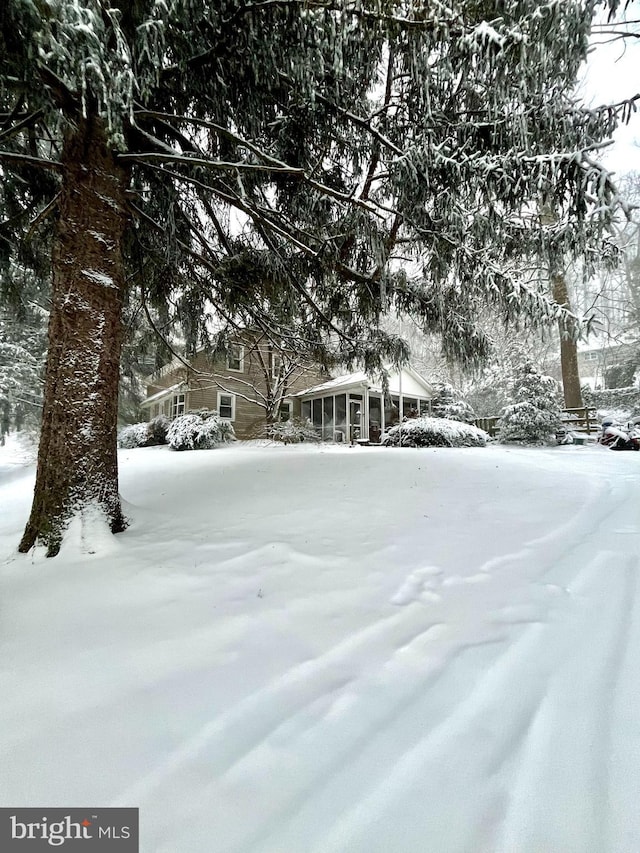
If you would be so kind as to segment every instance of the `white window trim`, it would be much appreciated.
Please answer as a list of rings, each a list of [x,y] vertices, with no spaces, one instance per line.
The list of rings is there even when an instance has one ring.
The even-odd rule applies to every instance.
[[[186,393],[184,392],[177,392],[173,394],[170,400],[170,407],[171,417],[174,418],[185,414],[186,410]]]
[[[279,378],[283,365],[282,355],[275,353],[271,353],[271,374],[272,378],[277,379]]]
[[[236,411],[236,396],[228,392],[222,391],[218,391],[217,396],[217,409],[219,416],[225,420],[228,420],[232,422],[235,421]],[[225,418],[220,414],[221,398],[223,397],[229,397],[231,400],[231,418]]]
[[[230,352],[233,348],[239,350],[239,356],[240,368],[232,368],[229,363],[230,353],[227,355],[226,364],[226,368],[231,372],[240,373],[244,373],[244,355],[245,349],[243,345],[237,344],[232,344],[230,347]]]

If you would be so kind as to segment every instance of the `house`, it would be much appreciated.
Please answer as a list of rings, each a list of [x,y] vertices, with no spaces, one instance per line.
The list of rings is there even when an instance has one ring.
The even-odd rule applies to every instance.
[[[235,336],[225,353],[212,356],[200,350],[188,363],[176,358],[147,379],[147,398],[140,404],[149,420],[161,413],[173,418],[188,411],[203,409],[215,410],[222,417],[232,422],[237,438],[245,439],[258,436],[267,421],[286,420],[294,414],[292,396],[298,391],[328,378],[326,372],[291,353],[277,349],[267,335],[246,331]]]
[[[633,383],[633,377],[638,365],[638,347],[628,343],[600,343],[596,341],[589,346],[581,346],[578,351],[578,368],[582,383],[592,388],[611,388],[627,386]]]
[[[173,418],[186,412],[206,408],[231,421],[238,438],[245,439],[260,436],[266,421],[285,420],[294,417],[310,420],[325,441],[346,441],[367,440],[377,443],[384,431],[402,418],[429,412],[433,389],[412,367],[389,372],[389,385],[386,397],[380,382],[376,382],[363,373],[354,373],[332,379],[321,369],[273,346],[269,338],[254,332],[245,332],[236,336],[225,353],[212,358],[202,350],[188,363],[175,359],[147,379],[147,397],[141,405],[149,420],[161,413]]]
[[[385,430],[400,421],[401,417],[411,417],[430,413],[431,407],[430,402],[435,393],[433,387],[412,368],[406,367],[401,370],[389,372],[388,390],[385,395],[381,382],[374,381],[364,373],[354,373],[332,379],[296,393],[293,397],[295,410],[299,404],[301,417],[311,421],[324,440],[353,442],[364,439],[376,444]]]

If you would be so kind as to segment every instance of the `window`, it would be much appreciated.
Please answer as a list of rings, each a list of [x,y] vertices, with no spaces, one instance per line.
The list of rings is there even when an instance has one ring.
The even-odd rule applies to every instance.
[[[346,434],[346,424],[347,418],[346,413],[347,411],[346,394],[335,395],[335,430]]]
[[[291,420],[291,405],[292,405],[290,401],[284,401],[280,403],[279,412],[279,420],[283,422]]]
[[[241,345],[234,344],[229,347],[227,358],[227,369],[236,372],[243,372],[244,366],[244,347]]]
[[[312,402],[312,420],[313,426],[319,430],[321,430],[322,426],[322,399],[314,399]]]
[[[185,393],[173,395],[171,406],[171,417],[174,418],[185,413]]]
[[[303,401],[301,405],[301,416],[304,421],[311,420],[311,401]]]
[[[416,398],[403,397],[403,417],[416,417],[418,414],[418,402]]]
[[[323,440],[333,440],[334,434],[334,398],[331,396],[323,399]]]
[[[232,421],[235,420],[235,396],[231,394],[227,394],[222,392],[218,392],[217,399],[217,403],[218,413],[221,418]]]
[[[282,358],[279,354],[272,353],[271,356],[272,378],[278,379],[280,376],[282,368]]]

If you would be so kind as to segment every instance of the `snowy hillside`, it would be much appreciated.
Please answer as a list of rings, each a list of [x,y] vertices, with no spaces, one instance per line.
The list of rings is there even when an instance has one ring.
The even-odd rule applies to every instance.
[[[84,541],[78,528],[55,560],[14,552],[31,503],[33,467],[18,468],[7,447],[0,454],[0,806],[140,806],[142,853],[626,853],[640,849],[640,678],[640,594],[636,585],[640,547],[640,453],[614,453],[601,447],[409,449],[240,446],[181,454],[158,447],[121,452],[121,491],[133,523],[125,535]]]

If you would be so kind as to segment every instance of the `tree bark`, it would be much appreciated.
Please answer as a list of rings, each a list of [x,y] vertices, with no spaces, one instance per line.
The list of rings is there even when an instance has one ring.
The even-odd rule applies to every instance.
[[[575,340],[568,336],[566,330],[560,327],[561,343],[561,366],[564,400],[565,408],[579,408],[583,406],[581,387],[578,364],[577,345]],[[568,291],[565,277],[563,273],[557,273],[552,276],[553,299],[560,305],[569,308],[569,302]]]
[[[102,517],[115,534],[126,527],[118,492],[117,450],[117,416],[119,364],[123,333],[122,316],[124,281],[122,242],[127,219],[125,203],[128,184],[128,172],[118,164],[110,147],[103,122],[95,116],[80,120],[66,138],[62,158],[62,185],[52,258],[53,276],[42,428],[33,505],[18,551],[25,552],[38,542],[47,546],[47,556],[57,555],[67,526],[73,517]]]

